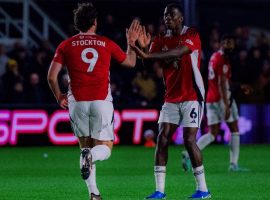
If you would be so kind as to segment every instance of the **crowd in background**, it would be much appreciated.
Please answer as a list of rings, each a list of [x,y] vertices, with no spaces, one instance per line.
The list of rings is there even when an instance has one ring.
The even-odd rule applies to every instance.
[[[0,43],[0,103],[11,104],[51,104],[56,103],[47,83],[47,72],[54,53],[46,41],[42,43],[39,48],[32,49],[18,41],[11,47],[7,47]],[[236,97],[239,103],[270,103],[270,41],[269,37],[265,32],[247,27],[243,27],[239,26],[233,30],[227,30],[235,35],[237,44],[232,61],[233,65],[232,70],[232,78],[234,82],[249,84],[253,87],[253,93],[248,96],[244,96],[239,90]],[[139,59],[134,69],[126,69],[112,62],[111,71],[111,87],[112,93],[116,107],[123,105],[133,107],[143,106],[142,107],[160,106],[163,101],[164,88],[162,74],[162,69],[158,62],[150,62],[144,63]],[[201,69],[207,88],[207,65],[211,54],[219,49],[219,41],[222,34],[219,23],[215,23],[209,31],[209,33],[202,34],[203,54]],[[118,43],[123,49],[126,49],[126,40],[124,30],[119,30],[114,18],[112,15],[107,15],[99,28],[98,33],[106,36]],[[151,24],[146,24],[147,31],[153,36],[163,34],[165,30],[165,26],[161,23],[157,25]],[[68,88],[68,78],[67,73],[64,69],[60,76],[60,82],[61,88],[65,93]]]

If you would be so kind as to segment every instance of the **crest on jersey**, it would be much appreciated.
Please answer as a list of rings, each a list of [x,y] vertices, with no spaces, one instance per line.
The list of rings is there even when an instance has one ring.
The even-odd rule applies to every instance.
[[[194,44],[190,39],[186,39],[185,42],[191,45],[195,45]]]

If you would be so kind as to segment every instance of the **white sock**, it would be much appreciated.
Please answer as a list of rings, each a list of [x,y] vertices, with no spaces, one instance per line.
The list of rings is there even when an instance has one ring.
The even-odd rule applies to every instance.
[[[215,137],[210,133],[206,133],[208,134],[204,134],[202,137],[201,136],[197,142],[197,146],[198,146],[200,150],[204,149],[204,148],[215,140]]]
[[[92,166],[91,172],[89,178],[85,180],[85,182],[87,186],[89,193],[89,194],[93,193],[97,195],[99,195],[100,194],[96,184],[96,166],[94,163]],[[80,156],[80,170],[82,167],[82,156]],[[89,149],[90,151],[90,148],[83,148],[80,150]]]
[[[96,165],[94,164],[93,163],[90,175],[88,179],[86,180],[85,181],[88,188],[89,194],[94,193],[95,195],[99,195],[100,193],[97,187],[96,182]]]
[[[230,163],[237,165],[238,165],[238,161],[240,149],[240,136],[238,132],[234,132],[231,134],[230,149]]]
[[[196,186],[196,190],[199,190],[204,192],[208,192],[207,186],[206,185],[205,176],[204,169],[203,165],[195,168],[193,168],[193,173],[195,178]]]
[[[106,145],[97,145],[91,149],[92,158],[92,162],[98,161],[102,161],[108,159],[110,157],[111,153],[111,149]]]
[[[165,184],[166,170],[166,166],[154,166],[154,171],[156,186],[156,191],[158,191],[164,193],[165,188]]]

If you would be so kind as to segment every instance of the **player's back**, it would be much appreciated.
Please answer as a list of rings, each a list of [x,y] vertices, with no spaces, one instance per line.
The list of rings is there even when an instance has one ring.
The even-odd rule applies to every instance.
[[[78,101],[107,100],[111,100],[110,88],[109,81],[109,73],[111,57],[115,57],[118,62],[123,62],[126,56],[124,52],[112,41],[105,37],[93,34],[78,34],[68,39],[61,43],[57,50],[54,60],[57,62],[62,59],[62,64],[66,65],[70,79],[70,90],[74,97]],[[57,57],[61,57],[61,59],[57,59]],[[119,53],[115,55],[117,51]]]

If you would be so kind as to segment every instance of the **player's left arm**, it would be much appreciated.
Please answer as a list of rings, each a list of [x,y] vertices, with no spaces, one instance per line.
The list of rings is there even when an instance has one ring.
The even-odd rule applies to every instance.
[[[49,69],[47,77],[48,83],[57,101],[61,108],[65,109],[68,107],[68,103],[67,96],[66,94],[62,94],[59,85],[58,80],[58,76],[60,72],[63,67],[63,65],[57,62],[53,61],[52,62]]]
[[[166,59],[179,58],[186,54],[188,54],[190,53],[190,49],[186,46],[182,46],[174,49],[171,49],[165,52],[150,53],[146,53],[137,47],[138,46],[133,45],[135,46],[131,46],[141,58],[146,59],[152,59],[154,60],[159,59],[163,60]]]
[[[181,42],[177,48],[171,49],[165,52],[147,53],[144,52],[134,45],[132,47],[136,52],[138,55],[144,59],[163,59],[161,60],[167,59],[171,59],[180,58],[185,55],[188,54],[189,54],[197,48],[197,44],[199,39],[198,31],[197,33],[196,29],[189,29],[186,34],[185,38],[184,38],[183,42]]]
[[[227,120],[229,118],[230,114],[230,110],[229,99],[227,91],[227,85],[226,87],[227,81],[228,81],[226,76],[227,70],[228,67],[222,63],[220,63],[219,66],[219,86],[220,94],[224,104],[225,110],[225,119]]]
[[[142,28],[139,21],[135,19],[136,20],[133,20],[130,26],[126,31],[127,44],[126,59],[120,64],[126,67],[131,67],[131,68],[135,67],[136,63],[136,54],[134,50],[130,47],[130,44],[135,44],[135,43],[139,37]]]

